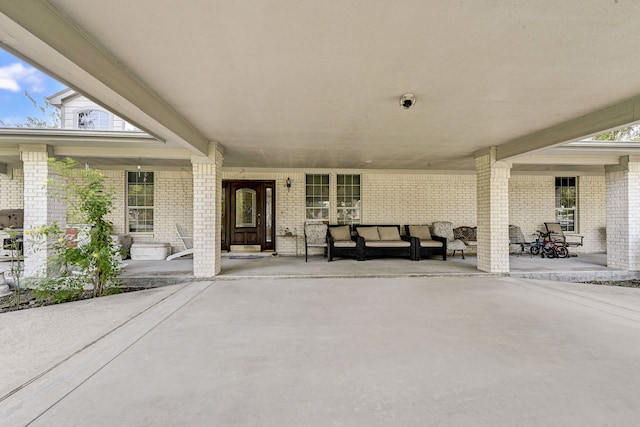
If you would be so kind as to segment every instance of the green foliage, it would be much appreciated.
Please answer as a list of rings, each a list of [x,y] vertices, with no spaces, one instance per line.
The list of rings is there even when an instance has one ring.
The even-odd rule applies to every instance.
[[[4,229],[4,231],[8,236],[9,240],[9,244],[4,247],[12,252],[11,256],[9,273],[13,278],[16,289],[14,289],[13,304],[16,308],[20,306],[21,298],[21,277],[23,269],[22,244],[21,233],[9,227]]]
[[[613,141],[636,142],[640,142],[640,125],[633,125],[622,129],[619,129],[604,133],[597,136],[593,138],[593,140],[606,141]]]
[[[76,168],[78,163],[71,159],[60,161],[50,158],[50,164],[60,175],[62,179],[48,182],[53,192],[68,201],[68,207],[79,221],[87,225],[87,230],[81,230],[79,235],[68,234],[56,224],[36,228],[31,231],[37,239],[39,236],[41,245],[47,245],[54,255],[48,261],[48,272],[55,278],[46,280],[37,287],[45,294],[49,293],[62,299],[75,298],[82,289],[84,284],[92,284],[94,297],[112,293],[120,284],[117,278],[119,271],[119,255],[111,237],[113,226],[106,218],[113,208],[113,193],[105,188],[103,174],[94,170]]]
[[[84,285],[86,282],[86,278],[80,276],[74,277],[70,275],[40,279],[37,284],[34,290],[34,294],[37,299],[44,300],[49,300],[55,304],[78,300],[84,289]]]

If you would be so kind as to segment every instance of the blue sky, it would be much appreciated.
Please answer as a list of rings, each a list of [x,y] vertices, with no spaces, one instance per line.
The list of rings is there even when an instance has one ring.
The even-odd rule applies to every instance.
[[[42,117],[41,113],[24,94],[25,89],[39,104],[44,104],[44,98],[58,92],[66,86],[58,82],[30,65],[1,49],[0,50],[0,119],[7,125],[24,123],[27,116]]]

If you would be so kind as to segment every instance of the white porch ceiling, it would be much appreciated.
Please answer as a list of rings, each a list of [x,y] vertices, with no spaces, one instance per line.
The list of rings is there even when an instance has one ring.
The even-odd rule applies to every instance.
[[[368,168],[425,170],[474,169],[473,153],[497,145],[499,157],[530,164],[525,154],[640,120],[640,26],[640,2],[621,0],[590,0],[521,2],[486,0],[455,2],[409,0],[401,2],[341,1],[285,1],[147,0],[74,1],[0,0],[0,43],[166,142],[159,149],[206,152],[206,142],[218,142],[224,149],[224,166],[253,167]],[[566,150],[553,155],[562,165],[591,165],[594,158]],[[418,103],[408,111],[401,108],[398,99],[405,93],[415,93]]]

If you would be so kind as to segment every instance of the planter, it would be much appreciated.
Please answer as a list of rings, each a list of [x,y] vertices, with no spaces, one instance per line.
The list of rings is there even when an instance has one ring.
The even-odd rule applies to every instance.
[[[11,294],[11,291],[9,286],[4,276],[5,272],[0,272],[0,297],[5,296]]]
[[[165,260],[169,256],[171,247],[169,243],[162,243],[153,242],[149,243],[133,243],[131,247],[131,260]]]

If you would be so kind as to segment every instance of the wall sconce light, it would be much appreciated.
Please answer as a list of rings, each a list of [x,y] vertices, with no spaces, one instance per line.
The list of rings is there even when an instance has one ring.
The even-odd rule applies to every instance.
[[[286,186],[289,193],[292,183],[291,178],[290,180],[289,176],[286,181]]]

